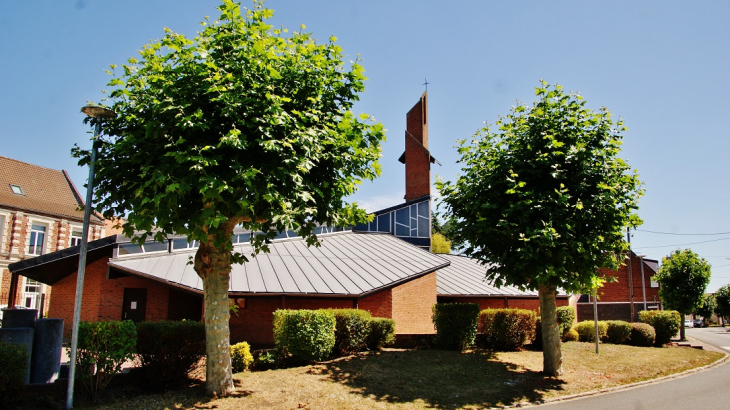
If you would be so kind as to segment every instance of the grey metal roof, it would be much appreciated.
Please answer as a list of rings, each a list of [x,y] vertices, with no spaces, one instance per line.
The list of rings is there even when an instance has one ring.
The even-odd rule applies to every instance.
[[[440,256],[451,262],[450,265],[439,270],[437,274],[437,296],[522,296],[537,297],[539,292],[529,290],[523,291],[513,286],[503,286],[499,289],[491,283],[485,280],[486,267],[480,264],[477,260],[465,256],[441,254]]]
[[[236,245],[233,249],[249,257],[249,262],[232,266],[229,292],[234,295],[256,294],[273,295],[332,295],[360,296],[386,288],[447,266],[449,261],[387,234],[380,234],[344,232],[321,236],[321,247],[307,247],[305,242],[299,238],[272,242],[269,246],[270,252],[251,257],[251,244]],[[148,254],[140,256],[117,257],[108,261],[111,268],[200,292],[202,291],[202,282],[189,262],[195,251],[180,251],[171,253]]]

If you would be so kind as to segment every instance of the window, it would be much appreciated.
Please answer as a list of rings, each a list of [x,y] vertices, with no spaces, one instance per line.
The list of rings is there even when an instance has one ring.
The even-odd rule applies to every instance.
[[[0,215],[0,252],[2,252],[3,236],[5,225],[5,217],[4,215]]]
[[[650,279],[650,286],[653,288],[657,288],[659,287],[659,283],[655,280],[655,276],[651,276]]]
[[[43,253],[44,243],[46,230],[46,226],[39,224],[34,223],[31,227],[31,231],[30,233],[28,253],[32,255],[42,255]]]
[[[21,187],[17,185],[10,184],[11,191],[15,194],[18,195],[24,195],[23,191]]]
[[[82,234],[81,230],[73,229],[71,235],[70,241],[70,245],[68,246],[80,246],[82,241]]]
[[[26,278],[23,299],[23,306],[30,309],[35,309],[39,308],[40,304],[41,292],[41,286],[40,282]]]

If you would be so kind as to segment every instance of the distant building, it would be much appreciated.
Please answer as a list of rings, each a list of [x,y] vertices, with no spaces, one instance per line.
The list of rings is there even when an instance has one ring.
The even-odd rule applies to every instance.
[[[598,297],[597,304],[599,320],[622,320],[630,322],[638,321],[638,313],[642,310],[655,310],[662,309],[661,301],[659,297],[659,283],[653,279],[658,270],[658,261],[639,257],[633,251],[629,251],[624,264],[616,271],[601,268],[600,272],[615,280],[606,284],[598,290]],[[579,300],[577,307],[579,321],[586,320],[593,320],[593,296],[583,295]]]
[[[75,246],[81,243],[84,203],[66,171],[58,171],[0,156],[0,275],[3,279],[0,283],[0,307],[16,306],[37,309],[44,314],[48,309],[48,303],[51,293],[50,287],[36,280],[11,274],[7,268],[9,264]],[[98,216],[92,215],[89,240],[102,238],[106,231],[104,223]]]

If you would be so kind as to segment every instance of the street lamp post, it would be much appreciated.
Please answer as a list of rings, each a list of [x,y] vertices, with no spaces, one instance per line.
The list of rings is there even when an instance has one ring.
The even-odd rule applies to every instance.
[[[66,409],[69,410],[73,407],[73,400],[75,377],[76,357],[78,341],[78,330],[80,319],[84,278],[88,245],[88,238],[93,190],[94,184],[95,164],[97,149],[97,142],[101,133],[101,122],[105,119],[117,117],[115,112],[107,108],[95,105],[88,105],[81,108],[81,112],[96,119],[94,134],[92,141],[92,145],[87,186],[86,201],[84,211],[84,215],[77,280],[70,352],[70,357],[67,392]]]

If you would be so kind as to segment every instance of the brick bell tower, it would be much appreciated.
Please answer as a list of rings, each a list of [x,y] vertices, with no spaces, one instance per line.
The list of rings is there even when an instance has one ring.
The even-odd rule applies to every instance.
[[[427,91],[422,94],[419,100],[406,115],[405,151],[398,160],[406,166],[406,181],[405,200],[406,202],[430,195],[430,164],[437,162],[430,154],[428,147],[428,116]]]

